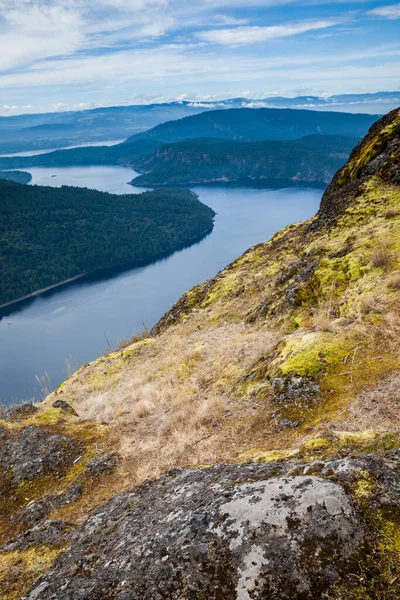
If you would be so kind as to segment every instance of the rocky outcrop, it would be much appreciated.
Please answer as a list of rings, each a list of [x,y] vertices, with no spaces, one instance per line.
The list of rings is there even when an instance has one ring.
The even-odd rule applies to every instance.
[[[368,133],[358,145],[354,148],[346,165],[337,172],[324,194],[321,203],[318,224],[336,219],[353,202],[355,197],[361,194],[363,186],[371,177],[378,177],[385,181],[394,185],[400,185],[400,116],[399,109],[395,109],[374,123]]]
[[[116,497],[95,511],[74,536],[72,543],[47,574],[24,596],[25,600],[89,600],[116,598],[120,600],[220,600],[280,599],[303,600],[322,598],[332,584],[345,576],[362,560],[362,548],[368,533],[368,523],[349,492],[352,484],[368,474],[376,483],[371,505],[400,505],[399,457],[395,454],[385,459],[368,455],[312,465],[284,463],[219,466],[204,470],[174,470],[162,477]]]
[[[53,521],[47,520],[26,531],[15,539],[10,541],[1,548],[1,552],[6,552],[18,550],[23,551],[33,547],[37,547],[38,545],[57,546],[70,537],[73,528],[63,521]]]
[[[34,404],[30,402],[26,402],[19,405],[15,405],[3,410],[1,413],[1,419],[7,421],[17,421],[22,420],[36,413],[39,409]]]
[[[31,426],[21,430],[16,437],[5,436],[0,446],[0,466],[11,479],[12,485],[17,485],[26,480],[30,481],[38,479],[47,474],[62,475],[78,456],[81,449],[80,445],[66,436],[48,432],[38,427]]]

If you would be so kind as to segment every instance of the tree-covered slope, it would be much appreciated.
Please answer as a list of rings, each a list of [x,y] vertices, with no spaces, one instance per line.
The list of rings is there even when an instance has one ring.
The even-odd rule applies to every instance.
[[[166,190],[133,195],[113,195],[83,188],[63,187],[59,189],[49,187],[21,185],[0,180],[0,305],[89,271],[141,261],[174,249],[211,230],[213,221],[213,212],[199,201],[193,193],[187,190]]]
[[[255,109],[235,109],[211,111],[162,124],[142,133],[134,135],[127,139],[127,144],[137,140],[150,139],[157,140],[161,142],[174,142],[192,138],[209,138],[232,139],[244,141],[275,140],[293,140],[304,136],[316,134],[324,134],[343,135],[353,137],[362,137],[377,118],[376,115],[370,115],[328,112],[320,112],[308,110],[259,108]]]
[[[30,173],[14,170],[16,171],[1,171],[0,169],[0,179],[6,180],[10,180],[18,183],[25,184],[29,183],[31,181],[32,177]]]
[[[217,181],[238,181],[271,179],[298,180],[328,183],[338,168],[342,166],[358,139],[344,136],[314,134],[297,140],[248,142],[229,141],[214,138],[186,140],[172,144],[162,144],[155,140],[139,140],[110,147],[92,147],[61,150],[46,154],[29,157],[0,158],[0,168],[28,168],[32,166],[51,167],[97,165],[119,165],[130,166],[143,174],[134,180],[135,185],[149,186],[166,185],[189,185],[199,183]]]
[[[143,159],[139,167],[146,173],[135,178],[131,183],[136,186],[181,185],[190,185],[214,182],[242,182],[267,179],[275,179],[329,183],[335,173],[344,163],[358,140],[351,137],[314,135],[291,141],[240,142],[214,139],[197,139],[162,145],[149,160]]]

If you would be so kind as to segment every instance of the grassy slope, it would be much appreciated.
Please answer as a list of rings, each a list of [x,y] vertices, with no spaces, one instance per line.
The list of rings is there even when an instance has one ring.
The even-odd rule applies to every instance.
[[[78,438],[88,429],[87,453],[91,454],[97,426],[102,445],[115,448],[121,457],[118,472],[107,479],[106,487],[87,484],[84,498],[73,505],[53,512],[51,517],[80,522],[91,508],[117,492],[178,465],[206,465],[221,462],[285,460],[288,456],[309,460],[366,451],[384,452],[400,446],[399,374],[400,360],[400,259],[399,112],[389,115],[354,152],[325,195],[319,215],[309,221],[283,229],[269,242],[255,246],[211,280],[189,291],[160,321],[153,336],[135,342],[82,368],[44,402],[34,422],[48,428],[61,429]],[[373,565],[366,580],[356,578],[333,590],[330,600],[395,600],[400,592],[400,566],[398,562],[399,520],[395,517],[372,516],[380,533],[371,552]],[[35,553],[8,553],[0,562],[6,580],[15,569],[31,578],[45,569],[54,557],[41,547]],[[305,377],[321,390],[316,394],[280,400],[277,383],[293,381],[293,377]],[[72,403],[80,415],[78,420],[49,407],[56,396]],[[20,578],[4,597],[13,600],[23,585]],[[29,499],[40,497],[47,489],[43,485],[30,490]],[[87,454],[81,464],[69,477],[83,477]],[[368,494],[372,482],[360,482],[362,494]],[[39,566],[35,559],[43,555]]]
[[[336,183],[327,190],[322,212],[310,221],[288,227],[277,234],[271,241],[254,247],[211,280],[187,292],[156,327],[157,336],[104,358],[82,369],[65,384],[64,392],[86,416],[102,418],[118,423],[127,431],[121,443],[132,443],[144,475],[153,475],[176,463],[229,460],[246,453],[285,448],[318,431],[348,419],[347,409],[364,390],[377,385],[399,367],[398,346],[400,239],[400,189],[378,170],[375,174],[357,178],[357,183]],[[274,398],[271,383],[276,376],[314,376],[322,391],[308,406],[283,405]],[[344,181],[365,152],[363,146],[338,176]],[[277,419],[301,420],[300,427],[276,431]],[[198,424],[199,414],[208,413],[208,405],[217,407],[211,424]],[[207,431],[212,437],[197,446],[195,455],[188,455],[186,449]],[[343,192],[347,204],[335,197],[337,190]],[[372,419],[367,428],[375,429],[376,422]],[[135,418],[138,409],[144,417]]]

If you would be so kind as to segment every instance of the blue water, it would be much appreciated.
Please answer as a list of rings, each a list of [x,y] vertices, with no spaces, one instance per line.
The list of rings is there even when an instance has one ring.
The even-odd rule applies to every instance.
[[[267,240],[283,226],[309,218],[317,211],[322,191],[310,188],[262,189],[211,187],[199,187],[195,189],[201,200],[217,213],[213,232],[200,242],[146,266],[122,271],[117,269],[83,279],[0,311],[0,399],[4,404],[42,396],[42,385],[35,379],[47,373],[52,389],[58,386],[67,376],[66,358],[76,368],[102,354],[107,347],[116,347],[119,340],[143,329],[152,327],[168,308],[189,288],[211,277],[256,243]],[[130,193],[137,191],[126,183],[136,175],[129,169],[120,167],[73,167],[69,168],[31,168],[32,184],[51,185],[78,185],[116,193]]]

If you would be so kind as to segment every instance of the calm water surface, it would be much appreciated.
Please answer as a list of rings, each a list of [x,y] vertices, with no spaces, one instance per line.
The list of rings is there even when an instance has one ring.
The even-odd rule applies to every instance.
[[[244,188],[200,187],[195,189],[202,201],[217,212],[214,231],[200,242],[146,266],[122,271],[117,269],[87,278],[0,311],[0,400],[6,403],[41,397],[42,389],[36,378],[47,374],[54,389],[67,375],[66,359],[77,367],[96,358],[109,346],[116,347],[119,340],[154,324],[162,315],[186,290],[212,276],[254,244],[266,240],[285,225],[309,218],[317,211],[322,190],[293,188],[274,190],[263,190]],[[32,184],[59,186],[63,185],[78,185],[115,193],[131,193],[136,190],[127,184],[136,174],[129,169],[114,167],[73,167],[69,168],[31,168]]]

